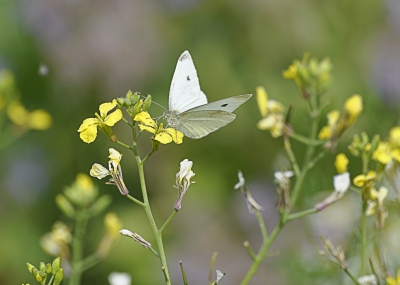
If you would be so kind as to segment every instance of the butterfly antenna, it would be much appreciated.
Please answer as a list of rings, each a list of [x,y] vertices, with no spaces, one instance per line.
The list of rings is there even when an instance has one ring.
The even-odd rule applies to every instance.
[[[163,106],[160,104],[152,100],[152,104],[153,103],[162,108],[162,110],[163,108],[165,112],[167,109]],[[144,99],[146,99],[146,96],[140,94],[140,98],[141,97]]]

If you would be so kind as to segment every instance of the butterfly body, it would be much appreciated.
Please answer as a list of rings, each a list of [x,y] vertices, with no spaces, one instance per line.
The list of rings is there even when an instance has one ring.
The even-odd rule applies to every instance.
[[[249,99],[253,95],[249,94],[235,96],[210,103],[208,103],[206,95],[201,91],[197,74],[193,61],[188,51],[185,51],[179,58],[171,84],[169,98],[169,110],[165,111],[163,116],[167,121],[170,126],[182,132],[185,136],[196,139],[201,138],[215,131],[231,122],[235,119],[236,115],[231,113],[237,108]]]

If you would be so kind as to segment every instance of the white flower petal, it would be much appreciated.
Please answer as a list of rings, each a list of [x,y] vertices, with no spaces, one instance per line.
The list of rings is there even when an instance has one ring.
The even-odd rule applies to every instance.
[[[333,181],[335,191],[339,192],[339,193],[343,194],[349,189],[350,185],[350,176],[349,172],[345,172],[345,173],[337,175],[334,176],[334,183]]]
[[[131,285],[131,277],[128,273],[116,272],[111,272],[108,278],[110,285]]]
[[[110,174],[109,170],[102,166],[102,165],[95,163],[92,167],[90,171],[90,175],[99,179],[101,179],[105,177]]]
[[[116,150],[112,148],[109,148],[109,152],[110,154],[109,156],[110,160],[115,161],[118,163],[119,163],[122,158],[122,155]]]

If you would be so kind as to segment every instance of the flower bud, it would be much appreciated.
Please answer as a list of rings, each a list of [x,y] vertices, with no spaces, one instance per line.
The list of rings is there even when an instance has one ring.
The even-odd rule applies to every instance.
[[[131,90],[129,90],[126,95],[126,97],[125,95],[126,99],[130,100],[133,94]]]
[[[118,104],[122,106],[125,106],[126,104],[126,99],[122,98],[118,98],[116,99]]]
[[[48,264],[47,262],[45,272],[46,274],[50,274],[52,271],[52,266],[49,262]]]
[[[33,271],[37,271],[37,269],[32,264],[28,263],[26,263],[28,271],[34,276],[37,275],[33,273]]]
[[[55,200],[57,205],[65,215],[71,218],[74,218],[76,214],[75,209],[73,206],[65,196],[61,194],[57,195]]]
[[[143,103],[143,101],[141,98],[135,105],[133,108],[133,112],[132,117],[133,117],[137,116],[135,115],[141,112],[140,111],[142,110]]]
[[[145,111],[150,107],[151,103],[152,100],[151,95],[148,95],[145,100],[143,106],[143,110],[145,110]]]
[[[91,209],[91,214],[94,216],[98,214],[104,210],[111,202],[111,197],[108,195],[104,195],[95,201]]]
[[[64,269],[62,268],[60,268],[57,272],[55,276],[54,282],[53,285],[59,285],[61,282],[64,276]]]
[[[140,97],[140,93],[139,92],[135,92],[131,98],[130,97],[131,101],[131,105],[137,104],[136,103],[139,101]]]
[[[44,262],[40,262],[40,266],[39,267],[40,271],[43,271],[44,273],[46,266]]]
[[[57,257],[57,258],[53,260],[51,267],[51,272],[54,276],[57,273],[60,268],[60,257]]]

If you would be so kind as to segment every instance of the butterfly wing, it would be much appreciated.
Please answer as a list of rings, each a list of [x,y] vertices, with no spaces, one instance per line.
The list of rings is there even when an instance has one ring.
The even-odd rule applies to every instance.
[[[252,95],[253,94],[246,94],[242,95],[239,95],[220,100],[204,105],[196,107],[190,110],[190,111],[211,110],[217,110],[229,112],[232,112],[249,99]]]
[[[170,88],[169,97],[169,111],[177,111],[177,113],[182,113],[185,111],[201,105],[207,104],[207,99],[205,94],[201,91],[197,74],[193,61],[189,52],[188,51],[184,51],[179,58],[176,67],[171,84]]]
[[[194,110],[189,111],[179,115],[178,118],[179,124],[175,126],[178,130],[182,132],[185,136],[196,139],[202,138],[210,133],[215,131],[231,122],[235,119],[236,115],[229,112],[217,110],[202,110],[198,111]]]

